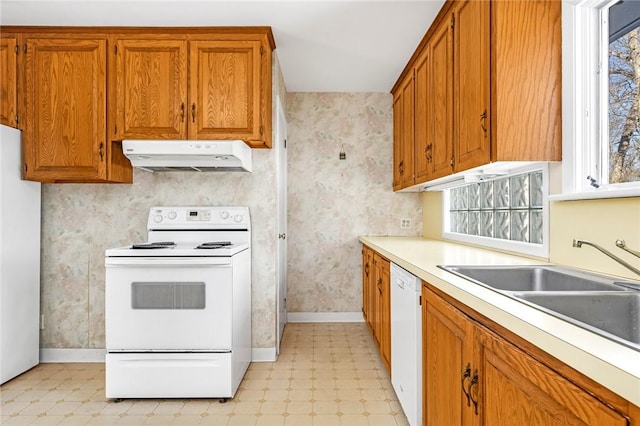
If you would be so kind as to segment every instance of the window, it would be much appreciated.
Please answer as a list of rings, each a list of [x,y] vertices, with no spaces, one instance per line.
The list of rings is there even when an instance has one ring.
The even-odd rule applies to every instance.
[[[547,201],[548,175],[546,167],[538,165],[507,176],[498,177],[464,185],[444,191],[443,203],[444,213],[444,238],[542,257],[548,257],[548,216]]]
[[[563,195],[551,199],[598,198],[640,195],[640,2],[627,0],[568,0],[563,3]]]

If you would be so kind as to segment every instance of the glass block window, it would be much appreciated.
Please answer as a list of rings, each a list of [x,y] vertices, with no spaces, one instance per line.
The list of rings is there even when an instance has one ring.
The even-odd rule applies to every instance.
[[[543,171],[534,171],[470,184],[449,190],[449,232],[505,240],[536,244],[543,244],[544,223],[543,218]]]

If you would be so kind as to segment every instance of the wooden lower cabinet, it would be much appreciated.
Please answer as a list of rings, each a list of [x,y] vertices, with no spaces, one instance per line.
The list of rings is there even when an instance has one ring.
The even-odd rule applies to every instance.
[[[425,284],[423,288],[423,424],[429,426],[447,426],[466,425],[503,426],[521,425],[534,426],[588,425],[599,426],[621,426],[630,424],[629,418],[595,396],[592,391],[584,389],[568,378],[548,366],[449,303]]]
[[[362,253],[363,257],[363,315],[366,322],[369,327],[378,346],[381,358],[388,372],[390,373],[391,367],[391,333],[390,290],[390,262],[385,258],[368,247],[363,245]]]

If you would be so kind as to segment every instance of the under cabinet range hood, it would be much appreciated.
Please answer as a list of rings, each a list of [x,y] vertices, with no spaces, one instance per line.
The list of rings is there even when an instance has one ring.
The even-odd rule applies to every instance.
[[[245,142],[238,140],[123,140],[123,153],[130,161],[133,167],[151,172],[184,171],[210,172],[215,171],[239,171],[252,172],[251,149]]]

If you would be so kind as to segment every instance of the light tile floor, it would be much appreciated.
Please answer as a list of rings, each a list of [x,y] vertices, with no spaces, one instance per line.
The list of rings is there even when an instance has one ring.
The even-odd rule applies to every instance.
[[[370,425],[408,425],[369,331],[364,323],[287,324],[278,361],[271,363],[252,363],[234,399],[222,404],[216,399],[128,399],[118,403],[106,399],[104,395],[104,364],[42,364],[0,387],[0,425],[32,424],[45,425],[230,425],[247,426],[278,425],[324,425],[347,426]]]

